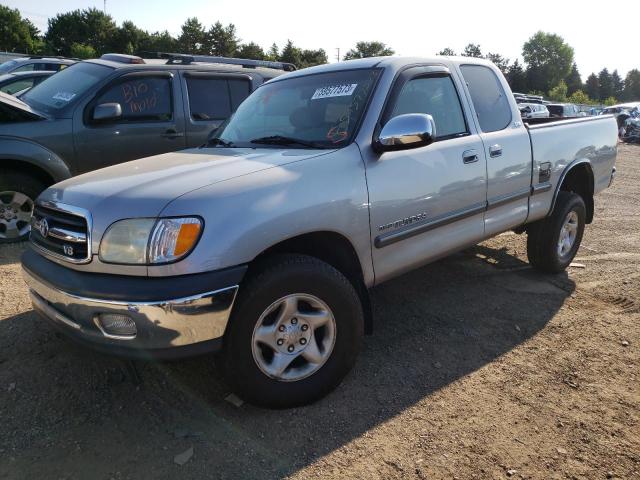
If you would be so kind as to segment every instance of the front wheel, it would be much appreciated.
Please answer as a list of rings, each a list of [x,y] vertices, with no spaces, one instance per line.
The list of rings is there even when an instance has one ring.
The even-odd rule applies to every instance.
[[[226,380],[241,397],[253,404],[273,408],[284,408],[307,404],[320,398],[338,386],[354,364],[362,341],[364,320],[362,306],[357,293],[351,282],[335,268],[315,258],[301,255],[283,255],[274,257],[261,267],[243,284],[225,335],[222,364]]]
[[[561,191],[558,195],[552,215],[528,226],[527,253],[530,264],[535,268],[546,273],[558,273],[566,269],[575,257],[580,245],[585,227],[586,211],[585,203],[582,197],[572,192]]]
[[[30,223],[36,197],[47,187],[43,182],[36,178],[20,171],[9,170],[0,172],[0,243],[11,243],[26,240],[30,232]]]

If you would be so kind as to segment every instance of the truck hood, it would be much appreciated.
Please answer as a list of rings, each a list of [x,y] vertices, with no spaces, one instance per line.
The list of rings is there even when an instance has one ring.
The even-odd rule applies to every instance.
[[[98,219],[111,222],[115,219],[157,216],[170,201],[188,192],[210,185],[244,175],[329,153],[334,150],[275,149],[271,148],[248,149],[232,148],[196,148],[136,160],[101,169],[66,180],[47,189],[40,198],[83,208],[92,213],[95,227]]]
[[[13,118],[18,117],[18,119],[24,119],[23,121],[47,119],[46,115],[35,110],[30,106],[24,102],[13,96],[2,92],[0,92],[0,108],[4,110],[8,110],[12,115],[5,116],[11,119],[6,121],[15,122]]]

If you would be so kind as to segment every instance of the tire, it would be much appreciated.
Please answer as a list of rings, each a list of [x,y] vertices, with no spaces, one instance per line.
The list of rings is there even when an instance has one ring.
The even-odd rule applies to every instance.
[[[0,244],[12,243],[27,240],[30,230],[30,219],[34,201],[37,197],[47,186],[39,179],[23,172],[12,170],[0,171]]]
[[[258,267],[242,285],[225,334],[221,365],[226,380],[238,395],[252,404],[270,408],[286,408],[308,404],[324,396],[337,387],[354,365],[362,340],[364,325],[363,309],[357,293],[351,282],[335,268],[313,257],[298,255],[276,255]],[[293,359],[282,373],[274,375],[277,354],[281,365]],[[315,328],[308,318],[316,322],[316,318],[328,321],[325,325]],[[295,305],[294,316],[287,315],[289,304]],[[310,362],[305,358],[318,358],[324,354],[324,361]],[[295,352],[287,354],[284,350],[294,348]],[[307,335],[302,346],[303,335]],[[267,331],[266,337],[260,334]]]
[[[528,227],[527,252],[529,263],[538,270],[547,273],[558,273],[566,269],[572,261],[578,250],[584,233],[586,214],[586,207],[582,197],[572,192],[560,191],[558,195],[554,209],[551,216],[533,223]],[[560,251],[559,241],[565,224],[571,217],[575,225],[575,234],[570,248],[564,247],[565,251]],[[569,224],[568,229],[573,230]]]

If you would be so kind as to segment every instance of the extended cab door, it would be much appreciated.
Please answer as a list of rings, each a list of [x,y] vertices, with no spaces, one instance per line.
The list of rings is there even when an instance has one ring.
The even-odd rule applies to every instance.
[[[187,141],[187,147],[195,147],[205,143],[210,133],[214,130],[236,110],[242,101],[248,97],[252,90],[252,79],[249,75],[190,71],[182,71],[182,80],[184,95],[184,113],[186,121]]]
[[[125,74],[115,78],[96,93],[84,108],[78,108],[74,115],[75,142],[78,174],[84,172],[131,160],[185,148],[185,126],[179,82],[174,72],[166,71],[140,71]],[[96,106],[107,103],[119,103],[123,112],[120,118],[101,121],[93,121],[93,113]]]
[[[410,67],[399,75],[392,88],[389,99],[379,123],[378,129],[394,116],[410,113],[425,113],[433,116],[436,127],[436,140],[430,145],[415,149],[377,154],[366,150],[365,154],[370,202],[370,217],[373,246],[373,259],[377,283],[466,245],[481,241],[484,232],[483,219],[486,203],[486,166],[483,145],[473,123],[467,122],[469,110],[461,94],[459,81],[443,66]]]
[[[525,222],[528,215],[528,203],[531,190],[531,179],[532,159],[529,135],[517,112],[515,101],[506,96],[510,91],[506,81],[487,65],[460,65],[460,71],[465,82],[487,161],[487,212],[485,216],[485,233],[487,237],[508,229],[513,228]]]

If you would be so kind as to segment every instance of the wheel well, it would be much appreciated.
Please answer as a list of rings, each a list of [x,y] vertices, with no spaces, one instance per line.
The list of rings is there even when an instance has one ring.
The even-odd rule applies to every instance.
[[[581,196],[586,206],[586,223],[592,223],[594,212],[594,182],[592,169],[588,163],[582,163],[573,167],[566,175],[560,187],[560,191],[566,191],[575,193]]]
[[[47,186],[49,186],[56,183],[53,177],[45,170],[31,163],[19,160],[9,159],[0,159],[0,170],[10,170],[23,172],[32,175],[36,178],[41,181]]]
[[[274,254],[283,254],[283,253],[308,255],[320,259],[340,271],[354,286],[362,302],[365,319],[365,333],[372,333],[372,312],[368,292],[366,287],[360,262],[354,247],[348,239],[342,235],[334,232],[323,231],[304,234],[290,238],[274,245],[264,251],[255,258],[254,263]]]

